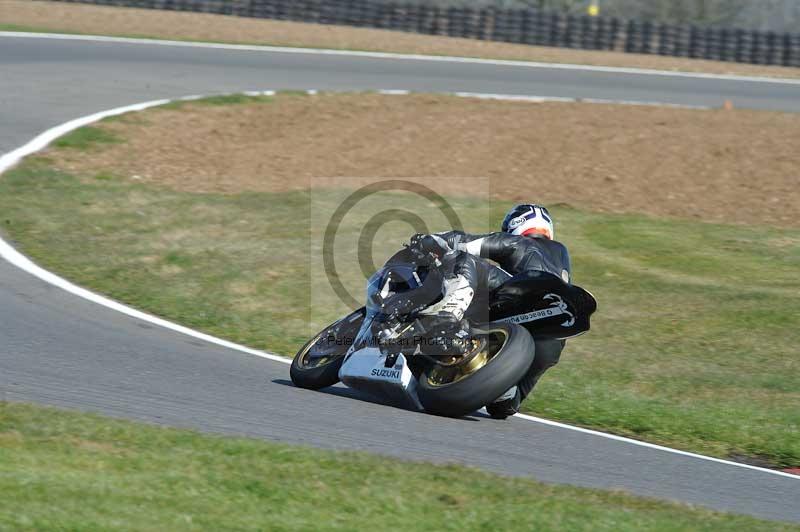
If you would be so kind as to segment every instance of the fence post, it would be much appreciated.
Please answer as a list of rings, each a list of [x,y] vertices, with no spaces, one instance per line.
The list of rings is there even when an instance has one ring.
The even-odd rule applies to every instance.
[[[782,64],[782,51],[781,42],[778,38],[778,35],[774,32],[769,31],[766,35],[767,58],[766,60],[768,65],[778,65]]]
[[[597,19],[596,30],[594,42],[595,49],[600,50],[605,50],[609,48],[609,44],[611,41],[611,25],[612,19],[608,17],[593,17]]]
[[[525,10],[521,9],[515,9],[511,12],[510,25],[510,29],[511,33],[510,38],[510,42],[517,43],[525,43]]]
[[[580,49],[593,49],[593,38],[595,33],[592,30],[592,19],[594,18],[587,15],[579,16],[578,46]]]
[[[735,49],[735,59],[737,62],[748,63],[750,62],[750,51],[749,32],[743,29],[737,29],[734,31]]]
[[[498,10],[492,6],[492,7],[487,8],[486,13],[484,20],[484,39],[487,40],[492,41],[496,40],[497,30],[497,24]]]
[[[453,37],[463,37],[463,31],[464,19],[462,15],[462,8],[450,7],[446,10],[447,26],[447,35]]]
[[[525,9],[521,11],[521,38],[520,42],[526,44],[536,44],[536,31],[534,11],[531,9]]]
[[[555,45],[559,47],[568,47],[569,43],[567,38],[567,34],[568,24],[567,16],[559,13],[554,16],[554,20],[556,20],[555,32],[554,37]]]
[[[564,17],[563,46],[569,48],[573,49],[578,47],[577,44],[579,41],[577,33],[579,29],[576,17],[570,14]]]
[[[636,44],[636,40],[638,36],[638,31],[637,22],[633,20],[629,20],[626,26],[626,35],[624,51],[627,53],[634,53],[638,52],[638,47]]]
[[[641,44],[640,53],[645,54],[652,54],[654,49],[657,49],[657,45],[654,46],[654,40],[655,34],[653,21],[644,21],[641,26]]]
[[[657,54],[664,56],[674,55],[675,51],[676,37],[675,32],[676,28],[673,26],[661,23],[658,27],[658,45]]]
[[[728,29],[721,29],[719,33],[719,59],[723,61],[731,61],[735,55],[735,48],[732,42],[732,32]]]
[[[696,26],[692,25],[689,28],[689,34],[688,57],[693,58],[702,58],[701,35],[700,30]]]
[[[511,31],[510,24],[510,14],[508,9],[496,9],[493,11],[494,17],[494,25],[492,35],[492,41],[510,42],[510,35]]]
[[[407,29],[405,31],[416,33],[420,33],[421,18],[421,14],[420,12],[422,8],[418,4],[410,3],[406,3],[406,10],[405,25]]]
[[[800,67],[800,34],[793,34],[785,36],[788,40],[787,49],[785,56],[784,65],[796,67]]]
[[[540,27],[543,35],[542,44],[546,46],[557,46],[557,43],[559,31],[559,17],[557,13],[544,14],[544,12],[540,18],[541,23]]]
[[[621,20],[615,17],[610,21],[609,34],[608,50],[615,51],[623,51],[626,38],[625,33],[625,28]]]
[[[480,23],[481,17],[479,11],[471,7],[465,9],[465,13],[464,36],[473,39],[478,39],[480,32]]]
[[[752,39],[752,47],[751,62],[755,64],[766,64],[766,45],[764,35],[762,32],[756,31],[751,31]]]
[[[711,60],[718,60],[720,56],[719,49],[718,31],[713,28],[705,28],[704,34],[705,46],[704,58]]]

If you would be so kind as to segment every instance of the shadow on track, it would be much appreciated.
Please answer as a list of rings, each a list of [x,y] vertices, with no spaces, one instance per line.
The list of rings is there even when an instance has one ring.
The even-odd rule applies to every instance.
[[[382,401],[368,394],[344,386],[336,385],[311,392],[332,395],[388,407],[397,409],[406,410],[396,406],[388,402]],[[482,412],[476,411],[469,415],[458,418],[467,421],[478,421],[481,419],[492,419],[488,415]],[[289,379],[274,379],[270,382],[281,385],[297,388]]]

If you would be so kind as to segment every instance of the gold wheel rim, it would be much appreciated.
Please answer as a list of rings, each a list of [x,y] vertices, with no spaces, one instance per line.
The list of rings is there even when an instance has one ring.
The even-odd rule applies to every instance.
[[[445,367],[436,365],[428,372],[427,377],[428,384],[433,387],[442,386],[453,384],[470,376],[486,366],[507,343],[508,335],[506,331],[501,329],[489,330],[486,335],[481,335],[487,338],[487,342],[476,345],[474,349],[480,349],[480,352],[471,357],[465,364],[456,364],[456,357],[452,357],[444,362],[456,365],[449,367]],[[499,338],[499,340],[491,341],[491,337]]]

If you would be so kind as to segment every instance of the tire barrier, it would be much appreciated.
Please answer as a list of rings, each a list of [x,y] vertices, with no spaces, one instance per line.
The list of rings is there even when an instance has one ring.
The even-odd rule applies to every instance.
[[[769,65],[800,67],[800,34],[787,34],[731,28],[707,28],[604,17],[579,16],[534,9],[516,9],[453,7],[438,7],[420,3],[400,2],[377,2],[373,0],[54,0],[64,2],[207,13],[290,21],[384,29],[414,33],[543,46],[593,50],[604,50]]]

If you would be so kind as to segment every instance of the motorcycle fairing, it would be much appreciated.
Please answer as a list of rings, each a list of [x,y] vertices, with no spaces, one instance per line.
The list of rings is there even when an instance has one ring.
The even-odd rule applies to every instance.
[[[490,314],[492,320],[516,323],[524,326],[536,337],[551,337],[559,339],[567,339],[587,332],[590,328],[590,318],[597,308],[596,300],[589,292],[579,286],[568,284],[556,275],[544,272],[527,272],[515,276],[496,289],[491,295]]]
[[[354,351],[347,356],[339,371],[339,378],[347,386],[367,393],[381,399],[387,399],[401,407],[422,410],[416,391],[417,381],[408,366],[406,356],[398,354],[394,365],[386,367],[387,355],[383,354],[377,347],[365,347]]]

